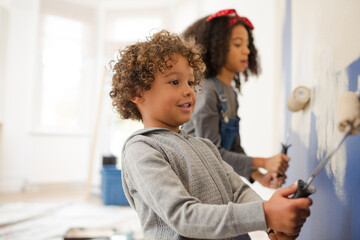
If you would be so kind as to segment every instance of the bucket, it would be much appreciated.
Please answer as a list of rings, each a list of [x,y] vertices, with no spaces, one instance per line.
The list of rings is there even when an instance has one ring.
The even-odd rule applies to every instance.
[[[129,206],[129,204],[126,198],[124,191],[123,191],[121,175],[121,170],[116,168],[115,165],[104,165],[102,170],[101,171],[102,178],[101,189],[102,197],[102,201],[104,205],[116,205]]]

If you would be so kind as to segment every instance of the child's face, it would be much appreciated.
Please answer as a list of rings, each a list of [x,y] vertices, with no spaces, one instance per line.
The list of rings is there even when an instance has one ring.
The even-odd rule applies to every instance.
[[[227,55],[227,59],[224,68],[226,68],[228,71],[236,73],[245,71],[248,65],[248,56],[250,53],[250,51],[248,47],[249,43],[249,38],[248,33],[245,27],[241,25],[238,25],[233,28],[232,33],[230,40],[229,47],[229,51]]]
[[[173,68],[162,73],[159,70],[155,75],[155,79],[151,86],[150,90],[144,92],[141,98],[138,98],[136,103],[141,113],[144,125],[145,128],[152,127],[156,127],[167,128],[176,132],[179,132],[179,126],[190,120],[196,101],[196,94],[194,88],[194,79],[193,70],[189,65],[187,60],[182,55],[177,55],[178,62],[173,64]]]

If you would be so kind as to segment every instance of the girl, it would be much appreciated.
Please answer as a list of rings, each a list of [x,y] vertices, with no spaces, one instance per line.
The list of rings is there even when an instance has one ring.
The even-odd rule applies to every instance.
[[[196,106],[191,121],[185,124],[182,128],[190,134],[194,136],[208,138],[217,146],[223,159],[231,165],[237,173],[243,176],[252,182],[255,180],[259,181],[263,186],[274,188],[278,188],[284,183],[285,177],[285,172],[288,166],[289,157],[282,153],[269,158],[248,157],[241,145],[239,130],[239,122],[240,118],[237,115],[238,108],[237,95],[232,85],[233,82],[236,89],[240,90],[240,72],[244,75],[246,81],[250,72],[255,75],[259,75],[260,69],[257,57],[257,50],[255,46],[252,31],[254,28],[251,22],[247,18],[239,16],[234,9],[229,9],[220,11],[212,15],[200,19],[188,28],[183,34],[186,39],[194,38],[198,44],[202,45],[204,49],[203,58],[206,65],[205,80],[201,82],[201,87]],[[268,170],[268,174],[263,174],[256,169],[260,167]]]

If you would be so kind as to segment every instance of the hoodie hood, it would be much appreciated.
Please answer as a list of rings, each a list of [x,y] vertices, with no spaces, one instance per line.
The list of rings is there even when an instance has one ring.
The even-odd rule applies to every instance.
[[[183,136],[184,138],[188,139],[189,137],[189,136],[186,132],[186,131],[180,129],[178,133],[175,132],[171,130],[164,128],[159,128],[153,127],[155,128],[144,128],[136,131],[129,136],[126,140],[122,148],[122,151],[124,151],[124,149],[128,142],[135,137],[139,135],[141,135],[146,136],[146,135],[159,133],[166,134],[172,134],[176,135],[179,134]]]

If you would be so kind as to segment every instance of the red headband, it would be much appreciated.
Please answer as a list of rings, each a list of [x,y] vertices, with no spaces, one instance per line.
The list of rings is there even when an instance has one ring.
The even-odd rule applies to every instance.
[[[254,27],[250,21],[245,17],[240,17],[235,10],[236,9],[228,9],[226,10],[222,10],[209,16],[206,20],[208,22],[212,19],[217,17],[228,16],[230,17],[230,26],[234,24],[238,21],[240,20],[244,22],[249,28],[254,29]]]

